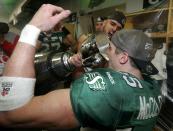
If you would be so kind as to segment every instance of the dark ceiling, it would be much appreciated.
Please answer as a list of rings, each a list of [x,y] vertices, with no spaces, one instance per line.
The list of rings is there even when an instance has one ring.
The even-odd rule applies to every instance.
[[[32,17],[42,4],[48,3],[51,4],[58,5],[66,2],[66,4],[68,3],[67,0],[66,1],[62,0],[27,0],[23,6],[21,7],[22,11],[17,17],[17,21],[18,21],[16,25],[15,26],[20,29],[20,28],[24,28],[23,27]],[[86,0],[88,1],[84,0],[86,1],[82,0],[84,1],[80,0],[82,1],[75,0],[78,2],[82,4],[82,3],[86,3],[88,4],[84,6],[88,6],[91,9],[99,5],[105,1],[106,0]],[[70,3],[72,2],[74,5],[74,1],[73,0],[69,0],[69,4]]]
[[[19,27],[17,28],[22,28],[28,21],[29,23],[29,21],[32,17],[35,12],[40,8],[42,4],[48,3],[57,5],[59,1],[60,0],[27,0],[27,1],[22,7],[22,11],[17,17],[18,22],[17,23],[15,26]]]
[[[28,11],[26,10],[32,11],[33,14],[36,10],[38,10],[38,9],[42,4],[47,3],[54,4],[58,4],[58,1],[60,0],[29,0],[23,5],[22,10],[23,11]]]
[[[71,4],[73,6],[77,6],[75,2],[75,1],[79,3],[80,11],[83,11],[84,6],[89,7],[91,9],[97,6],[106,1],[107,0],[74,0],[76,1],[72,0],[27,0],[23,6],[21,8],[22,11],[21,12],[18,16],[17,14],[17,24],[15,26],[20,29],[23,28],[24,25],[29,22],[32,17],[35,13],[41,6],[43,4],[48,3],[56,5],[69,4]],[[153,6],[152,7],[154,7],[162,4],[166,1],[168,0],[160,0],[160,2],[159,2]],[[148,7],[150,8],[152,8],[149,6],[148,5],[146,8],[145,6],[146,10]],[[82,6],[83,4],[83,8]]]

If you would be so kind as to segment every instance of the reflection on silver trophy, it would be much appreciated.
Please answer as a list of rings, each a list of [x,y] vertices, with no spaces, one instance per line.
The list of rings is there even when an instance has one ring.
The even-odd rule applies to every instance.
[[[86,67],[92,67],[90,68],[96,67],[100,67],[98,66],[106,62],[107,59],[108,61],[108,58],[105,52],[106,52],[107,47],[109,46],[109,42],[110,42],[107,36],[103,33],[99,32],[100,33],[93,34],[88,37],[82,44],[80,50],[81,56],[82,54],[83,66]]]

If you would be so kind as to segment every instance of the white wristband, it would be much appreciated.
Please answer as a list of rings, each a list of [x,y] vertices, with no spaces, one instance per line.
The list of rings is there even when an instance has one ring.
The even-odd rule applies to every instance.
[[[15,109],[23,106],[29,102],[33,97],[34,95],[34,91],[35,83],[36,79],[32,78],[13,77],[2,76],[4,77],[0,77],[0,111],[6,111]]]
[[[35,47],[36,46],[38,37],[41,31],[40,29],[32,25],[26,25],[23,29],[20,36],[19,41],[20,42],[27,44],[29,44]]]

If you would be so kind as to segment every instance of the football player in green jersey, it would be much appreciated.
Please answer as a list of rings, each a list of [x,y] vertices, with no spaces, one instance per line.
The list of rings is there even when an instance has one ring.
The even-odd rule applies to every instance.
[[[152,40],[141,31],[137,30],[123,30],[118,32],[113,35],[105,52],[103,50],[101,54],[109,59],[108,68],[101,68],[92,70],[73,82],[70,89],[62,89],[54,91],[42,96],[34,97],[32,93],[34,85],[35,72],[34,71],[34,60],[36,37],[37,39],[40,31],[48,31],[60,21],[68,16],[70,12],[54,5],[44,4],[38,11],[22,32],[23,33],[27,34],[30,39],[26,38],[22,35],[11,58],[6,65],[3,76],[0,81],[0,89],[1,93],[0,98],[0,125],[11,127],[37,127],[48,128],[67,129],[79,127],[92,127],[101,130],[106,130],[106,131],[122,129],[137,131],[151,131],[154,126],[162,104],[162,98],[159,87],[156,82],[148,77],[148,75],[156,73],[157,71],[151,63],[151,59],[155,56],[152,53],[153,45]],[[74,64],[80,57],[73,58],[68,61]],[[80,62],[76,64],[80,67]],[[28,27],[33,29],[28,29]]]

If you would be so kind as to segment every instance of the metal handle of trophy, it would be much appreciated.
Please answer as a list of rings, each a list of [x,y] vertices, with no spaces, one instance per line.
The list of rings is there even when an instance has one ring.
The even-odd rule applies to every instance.
[[[109,60],[108,59],[108,58],[105,52],[106,52],[106,50],[109,46],[109,42],[110,42],[108,38],[109,37],[104,34],[105,33],[98,32],[100,33],[93,34],[89,36],[88,37],[82,44],[80,50],[80,52],[82,56],[83,62],[83,66],[86,67],[98,67],[96,66],[100,67],[100,65],[104,65],[102,64]]]
[[[89,67],[93,68],[102,66],[103,65],[107,62],[104,58],[100,53],[95,53],[97,54],[94,54],[91,56],[83,60],[83,63],[84,67]]]
[[[70,57],[74,54],[68,52],[64,52],[62,53],[58,53],[54,54],[51,58],[51,62],[49,63],[51,63],[51,67],[54,72],[59,76],[62,77],[66,76],[73,71],[74,71],[75,67],[73,64],[69,63],[69,61]],[[61,69],[62,73],[60,75],[59,73],[61,72],[59,72]]]
[[[81,56],[82,54],[82,59],[84,59],[94,54],[99,52],[99,51],[96,44],[95,35],[94,34],[89,36],[88,37],[82,44],[80,50]]]

